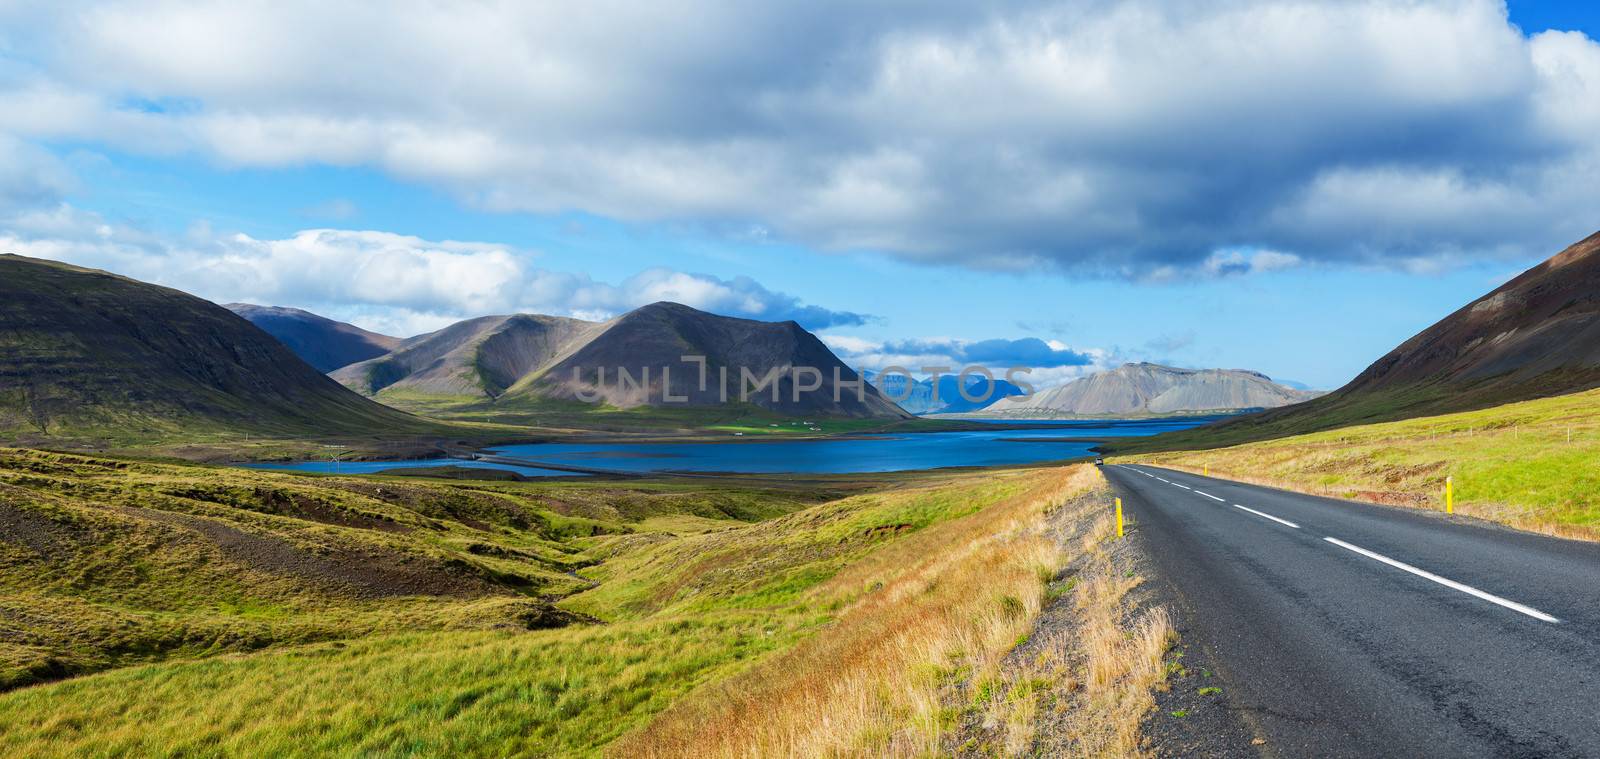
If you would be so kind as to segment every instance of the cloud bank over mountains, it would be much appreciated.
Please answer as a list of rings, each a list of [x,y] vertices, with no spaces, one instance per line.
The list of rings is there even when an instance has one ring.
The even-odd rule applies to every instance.
[[[625,221],[758,224],[779,238],[826,250],[872,250],[909,260],[993,269],[1038,269],[1155,279],[1329,262],[1425,269],[1474,258],[1536,255],[1592,232],[1600,182],[1600,45],[1578,32],[1521,33],[1498,0],[1230,0],[1208,3],[1006,0],[936,6],[920,2],[756,4],[728,0],[354,4],[249,1],[207,4],[151,1],[1,5],[0,200],[60,188],[59,167],[26,145],[80,143],[151,156],[197,156],[226,167],[366,166],[450,191],[472,206],[515,212],[587,212]]]
[[[985,367],[998,379],[1006,379],[1006,371],[1011,368],[1028,369],[1017,378],[1039,387],[1052,386],[1083,375],[1110,368],[1121,359],[1119,354],[1099,348],[1073,348],[1058,340],[1041,340],[1037,338],[968,340],[942,337],[879,341],[846,335],[825,333],[819,336],[844,362],[858,369],[878,372],[896,366],[919,378],[927,376],[926,368],[941,367],[944,374],[956,374],[970,367]]]
[[[771,321],[795,320],[811,329],[862,325],[871,317],[807,305],[791,295],[770,290],[746,276],[728,279],[661,268],[648,269],[615,284],[597,281],[585,274],[555,271],[530,265],[533,255],[504,246],[480,242],[434,241],[384,232],[323,229],[305,230],[285,239],[259,240],[241,234],[219,235],[202,226],[177,242],[107,223],[95,215],[61,206],[51,210],[18,214],[0,226],[0,251],[59,260],[100,268],[192,292],[219,303],[240,302],[297,306],[391,335],[408,336],[440,327],[466,317],[529,311],[600,320],[654,301],[670,300],[717,313]]]

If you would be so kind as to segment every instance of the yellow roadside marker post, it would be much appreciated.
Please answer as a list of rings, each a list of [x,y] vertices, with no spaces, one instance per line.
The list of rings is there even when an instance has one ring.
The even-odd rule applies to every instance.
[[[1445,488],[1445,494],[1446,510],[1447,514],[1453,514],[1453,476],[1447,476]]]
[[[1124,537],[1124,520],[1122,506],[1122,501],[1120,497],[1115,499],[1115,510],[1117,534],[1118,538]]]

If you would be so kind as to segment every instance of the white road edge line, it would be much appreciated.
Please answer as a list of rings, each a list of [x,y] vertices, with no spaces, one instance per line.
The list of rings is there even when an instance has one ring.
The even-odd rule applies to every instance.
[[[1194,492],[1205,497],[1221,502],[1225,502],[1225,499],[1198,490],[1194,490]]]
[[[1371,551],[1331,537],[1324,537],[1325,541],[1431,581],[1549,623],[1560,623],[1559,619],[1531,607],[1511,601],[1464,584],[1453,581]]]
[[[1296,529],[1300,529],[1300,525],[1295,523],[1254,509],[1238,504],[1232,504],[1234,507],[1255,515],[1284,525]]]

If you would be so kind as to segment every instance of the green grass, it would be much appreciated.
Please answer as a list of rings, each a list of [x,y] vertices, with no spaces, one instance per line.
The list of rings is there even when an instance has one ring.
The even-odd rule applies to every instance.
[[[597,561],[588,544],[598,536],[649,530],[650,519],[732,526],[781,515],[817,502],[820,494],[798,488],[777,492],[738,486],[657,484],[439,482],[400,478],[306,477],[227,468],[128,461],[0,448],[0,656],[0,689],[141,662],[367,635],[384,631],[512,626],[555,615],[548,603],[592,584],[572,573]]]
[[[1211,471],[1214,475],[1259,481],[1311,492],[1432,509],[1442,508],[1445,478],[1453,477],[1457,510],[1519,527],[1589,538],[1600,536],[1600,423],[1600,391],[1591,391],[1460,413],[1345,428],[1211,450],[1145,454],[1126,459]]]
[[[0,750],[11,756],[224,755],[247,756],[494,756],[568,754],[593,751],[662,709],[700,683],[792,640],[794,631],[741,617],[596,626],[530,633],[492,631],[381,635],[349,642],[303,646],[286,651],[135,668],[0,696],[0,710],[9,728],[0,733]]]
[[[0,687],[0,756],[141,755],[425,756],[590,755],[697,689],[724,680],[826,628],[843,605],[873,590],[870,582],[821,597],[812,590],[899,540],[1013,497],[1038,476],[1027,472],[886,479],[893,487],[817,503],[835,491],[796,486],[765,490],[735,483],[494,482],[308,476],[0,449]],[[363,576],[382,593],[349,585]]]
[[[656,614],[694,614],[733,609],[769,608],[793,603],[799,594],[880,545],[932,524],[965,516],[1016,493],[1023,480],[1015,477],[998,477],[975,481],[969,486],[910,490],[902,493],[864,495],[838,500],[766,521],[757,528],[710,532],[663,542],[633,535],[596,539],[595,546],[607,559],[587,573],[601,585],[567,599],[563,607],[605,619],[633,619]]]

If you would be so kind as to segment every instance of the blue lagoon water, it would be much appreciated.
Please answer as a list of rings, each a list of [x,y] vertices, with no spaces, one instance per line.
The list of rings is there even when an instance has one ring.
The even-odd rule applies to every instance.
[[[814,440],[771,440],[729,437],[726,442],[642,443],[547,443],[501,446],[485,453],[519,460],[514,464],[448,458],[386,462],[340,462],[316,461],[251,465],[258,467],[322,473],[366,473],[399,468],[462,466],[504,469],[530,476],[573,476],[575,472],[538,468],[538,463],[622,473],[683,472],[780,473],[861,473],[917,470],[950,467],[1028,464],[1086,457],[1098,441],[1185,429],[1211,421],[1217,417],[1187,417],[1183,418],[1132,420],[1075,420],[1028,423],[1040,425],[1034,429],[1003,429],[970,431],[869,434]]]

